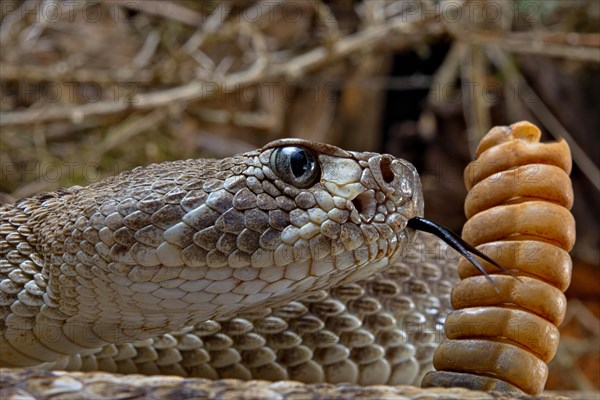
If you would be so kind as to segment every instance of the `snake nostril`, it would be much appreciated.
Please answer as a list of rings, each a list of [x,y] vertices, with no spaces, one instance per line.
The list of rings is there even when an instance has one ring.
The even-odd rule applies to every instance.
[[[394,180],[395,176],[394,173],[391,168],[392,161],[391,157],[387,156],[382,156],[380,160],[380,169],[383,179],[386,183],[390,183]]]

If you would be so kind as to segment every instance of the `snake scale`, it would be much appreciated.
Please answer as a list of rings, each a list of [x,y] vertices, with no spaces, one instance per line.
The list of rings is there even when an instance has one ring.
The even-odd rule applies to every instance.
[[[231,381],[222,379],[292,380],[320,386],[287,383],[287,393],[325,389],[327,384],[388,385],[419,384],[422,375],[431,369],[432,354],[442,336],[441,327],[449,308],[450,291],[458,278],[455,264],[459,256],[442,241],[430,235],[419,234],[407,224],[410,219],[423,215],[423,199],[419,176],[411,163],[385,154],[346,151],[330,145],[298,139],[280,139],[252,152],[218,160],[201,159],[170,162],[140,167],[86,187],[73,187],[24,199],[0,208],[0,366],[4,368],[33,368],[19,373],[4,369],[0,387],[6,396],[34,392],[36,397],[89,393],[109,390],[97,383],[109,375],[96,373],[77,379],[47,370],[102,371],[114,373],[195,377],[221,381],[179,379],[199,389],[232,390],[261,397],[278,384]],[[147,378],[136,377],[120,381],[121,388],[138,383],[137,390],[146,390],[141,398],[150,397]],[[30,384],[25,390],[17,384],[25,373]],[[50,390],[53,382],[63,382]]]

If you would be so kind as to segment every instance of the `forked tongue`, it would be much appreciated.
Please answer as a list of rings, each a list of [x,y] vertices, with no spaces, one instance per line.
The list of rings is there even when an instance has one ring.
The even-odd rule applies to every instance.
[[[421,231],[431,233],[439,238],[463,256],[480,271],[498,292],[499,289],[489,274],[475,258],[473,254],[479,257],[495,266],[499,269],[518,280],[518,278],[513,272],[497,263],[497,262],[465,241],[459,236],[446,227],[421,217],[414,217],[408,221],[408,227]]]

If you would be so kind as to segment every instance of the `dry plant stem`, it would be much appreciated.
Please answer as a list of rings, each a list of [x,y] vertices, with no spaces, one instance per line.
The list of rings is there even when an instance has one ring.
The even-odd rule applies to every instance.
[[[478,46],[468,46],[462,43],[463,53],[463,59],[461,64],[462,98],[463,109],[467,122],[467,133],[469,137],[469,143],[475,144],[491,127],[490,119],[489,106],[486,102],[485,96],[482,95],[483,88],[482,84],[485,80],[485,63],[483,49]],[[474,149],[471,149],[472,154]]]
[[[226,3],[219,3],[215,12],[206,19],[205,23],[201,25],[199,29],[190,37],[182,47],[182,49],[185,53],[189,54],[199,48],[209,35],[217,31],[222,25],[231,10],[231,6]]]
[[[197,26],[201,24],[206,20],[205,16],[192,9],[183,6],[174,2],[150,1],[108,0],[110,1],[103,0],[108,4],[113,3],[132,10],[138,10],[151,15],[155,15],[174,20],[192,26]]]
[[[586,45],[581,45],[572,43],[564,44],[557,40],[556,34],[545,35],[541,34],[533,38],[529,35],[525,37],[520,33],[503,32],[499,33],[485,30],[465,24],[466,21],[459,21],[444,19],[446,28],[455,38],[474,46],[496,46],[507,50],[513,53],[531,54],[543,56],[565,58],[571,60],[587,62],[600,62],[600,55],[597,45],[600,41],[600,34],[582,34],[583,39],[575,41]],[[565,38],[561,42],[568,41],[567,37],[580,37],[578,33],[558,33]],[[476,7],[476,12],[482,13],[481,5],[486,2],[475,2],[469,5]],[[461,8],[461,6],[449,2],[450,6]],[[467,16],[467,12],[464,8],[460,12]]]
[[[165,106],[175,103],[207,100],[221,92],[238,88],[253,82],[259,83],[283,77],[290,80],[296,80],[311,71],[349,55],[366,47],[378,45],[387,41],[390,35],[401,35],[407,37],[401,46],[408,47],[416,42],[422,42],[424,37],[441,35],[444,31],[441,25],[433,23],[407,23],[405,17],[390,20],[384,23],[338,40],[330,46],[322,46],[278,64],[273,64],[261,70],[258,74],[253,71],[244,75],[228,76],[218,81],[193,81],[185,85],[155,92],[139,94],[132,103],[105,101],[75,106],[56,106],[44,108],[0,113],[0,126],[6,126],[41,123],[64,119],[70,119],[76,122],[92,116],[113,114],[127,111],[144,110]]]
[[[539,32],[535,32],[535,39],[543,41],[545,43],[561,44],[575,46],[583,46],[600,48],[600,34],[596,33],[563,32],[547,32],[541,31]],[[529,32],[513,32],[509,36],[523,40],[531,40],[531,36]]]
[[[162,121],[169,115],[168,110],[164,109],[156,109],[144,114],[140,113],[133,114],[122,123],[109,130],[106,138],[97,149],[86,158],[92,162],[99,162],[107,152],[125,143],[129,140],[154,126],[158,125]]]
[[[600,54],[598,47],[590,46],[580,46],[569,44],[557,44],[546,41],[542,38],[533,41],[533,46],[531,37],[522,38],[520,35],[515,35],[508,33],[504,33],[500,35],[489,32],[469,32],[456,30],[455,34],[462,40],[473,45],[487,46],[494,45],[514,53],[523,54],[527,54],[570,59],[568,60],[596,63],[600,62]],[[600,35],[596,34],[589,34],[587,41],[594,43],[600,42]],[[569,35],[573,33],[565,33],[565,35]]]
[[[453,87],[460,70],[460,65],[463,44],[459,42],[454,42],[451,46],[449,51],[440,67],[436,70],[427,100],[428,104],[439,104],[445,101],[441,96],[442,89],[451,88]]]
[[[567,302],[563,292],[569,286],[572,263],[568,254],[575,242],[575,222],[569,210],[573,203],[573,194],[568,175],[571,169],[570,151],[564,140],[556,143],[539,143],[541,132],[531,124],[524,122],[510,126],[493,128],[481,141],[475,152],[477,159],[465,169],[465,183],[469,191],[464,210],[469,218],[463,229],[463,239],[517,274],[519,279],[503,274],[487,262],[483,267],[492,274],[497,290],[486,284],[485,277],[470,268],[462,259],[459,263],[459,274],[462,280],[452,291],[452,305],[455,310],[444,323],[448,339],[439,346],[434,355],[434,367],[442,372],[430,372],[423,380],[423,386],[455,385],[476,389],[495,387],[505,391],[522,391],[536,396],[543,391],[548,373],[547,363],[556,355],[559,342],[558,327],[565,317]],[[503,386],[497,380],[505,381],[508,385]]]
[[[547,128],[549,133],[556,139],[563,138],[569,146],[574,162],[597,190],[600,190],[600,170],[569,133],[567,129],[558,121],[539,96],[516,68],[508,55],[501,49],[495,46],[491,46],[485,49],[493,63],[508,77],[515,81],[519,89],[521,104],[530,110],[543,124]],[[528,101],[523,101],[523,96]]]
[[[98,69],[90,69],[82,68],[65,70],[64,64],[60,63],[53,65],[37,66],[39,65],[14,65],[0,62],[0,80],[8,81],[12,80],[49,81],[93,82],[103,85],[109,85],[119,83],[129,83],[134,82],[140,84],[150,84],[153,79],[153,72],[149,69],[144,69],[128,67],[122,67],[116,70]]]

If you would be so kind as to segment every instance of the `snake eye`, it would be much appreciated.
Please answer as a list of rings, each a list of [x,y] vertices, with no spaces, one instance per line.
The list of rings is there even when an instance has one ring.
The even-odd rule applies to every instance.
[[[320,174],[319,167],[316,157],[311,151],[300,147],[289,146],[287,147],[281,147],[274,150],[270,158],[270,165],[275,174],[285,182],[299,188],[306,188],[313,185],[319,178]]]

